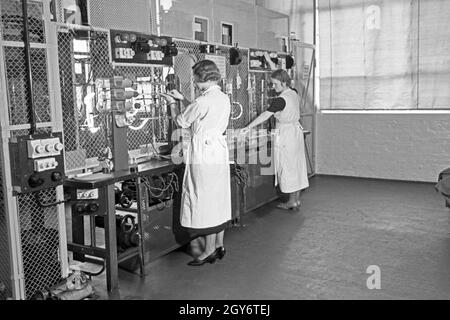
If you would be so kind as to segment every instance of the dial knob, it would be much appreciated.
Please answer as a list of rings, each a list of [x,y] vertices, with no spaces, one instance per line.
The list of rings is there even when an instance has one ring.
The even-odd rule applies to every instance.
[[[63,178],[63,177],[62,173],[56,171],[51,174],[51,177],[52,181],[57,182],[61,181]]]
[[[58,144],[57,142],[54,146],[54,150],[58,152],[62,151],[64,147],[63,144],[58,142]]]
[[[35,152],[38,154],[42,154],[45,150],[43,146],[41,145],[36,145],[35,148]]]
[[[28,181],[29,186],[33,188],[35,188],[41,186],[44,182],[44,180],[36,174],[32,174],[34,175],[31,175]]]
[[[87,210],[87,204],[85,203],[77,203],[75,206],[75,211],[79,214],[84,214]]]
[[[89,211],[93,213],[93,212],[97,212],[98,211],[100,206],[99,205],[97,202],[91,202],[93,203],[89,203],[88,207]]]

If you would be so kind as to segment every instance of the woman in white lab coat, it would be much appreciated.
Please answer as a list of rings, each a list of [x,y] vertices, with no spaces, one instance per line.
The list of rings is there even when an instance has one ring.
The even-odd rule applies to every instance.
[[[274,71],[271,75],[271,81],[275,90],[278,94],[266,111],[262,113],[253,121],[242,130],[242,134],[248,133],[250,129],[261,124],[273,116],[276,118],[276,127],[273,146],[274,150],[275,185],[279,184],[281,192],[289,194],[289,200],[285,203],[280,203],[277,207],[283,209],[296,209],[301,205],[300,198],[300,192],[309,186],[307,171],[304,142],[303,129],[300,123],[300,107],[299,98],[297,92],[290,88],[291,80],[287,72],[281,69]]]
[[[214,263],[217,258],[222,259],[225,254],[225,250],[223,242],[225,226],[231,219],[231,201],[229,157],[225,133],[227,128],[231,110],[229,97],[223,93],[217,83],[221,77],[220,73],[215,63],[209,60],[203,60],[193,65],[194,82],[202,94],[193,103],[189,103],[182,114],[177,109],[175,100],[186,100],[178,91],[173,90],[168,94],[164,95],[171,107],[172,116],[178,126],[185,129],[189,128],[191,137],[184,155],[186,164],[183,182],[181,210],[181,225],[194,233],[205,237],[205,249],[197,258],[187,264],[194,266],[198,266],[208,263]]]

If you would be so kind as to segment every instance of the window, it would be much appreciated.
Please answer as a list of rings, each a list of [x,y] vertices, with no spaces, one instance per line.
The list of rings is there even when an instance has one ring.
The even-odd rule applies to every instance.
[[[222,23],[222,29],[221,27],[222,32],[221,36],[222,40],[222,44],[227,45],[232,45],[233,43],[233,25],[231,24],[226,23]]]
[[[320,69],[320,106],[322,110],[450,110],[450,59],[450,48],[448,41],[450,34],[448,14],[450,7],[450,1],[431,0],[427,1],[382,1],[374,5],[362,0],[352,0],[343,5],[331,1],[320,6],[319,13]]]
[[[193,27],[194,31],[194,40],[196,40],[206,42],[208,41],[208,18],[194,17],[194,23]]]
[[[89,5],[88,4],[88,0],[62,0],[61,4],[62,6],[62,18],[64,23],[72,24],[85,25],[89,25],[88,10]]]

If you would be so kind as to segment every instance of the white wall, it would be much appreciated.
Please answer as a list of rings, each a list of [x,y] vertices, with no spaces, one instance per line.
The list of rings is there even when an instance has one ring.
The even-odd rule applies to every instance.
[[[262,6],[268,9],[283,13],[289,16],[289,30],[297,40],[307,43],[313,43],[314,41],[313,37],[314,1],[312,0],[291,1],[269,0],[258,0],[257,3]]]
[[[401,180],[428,182],[436,182],[440,171],[450,166],[450,114],[317,114],[317,138],[316,173],[322,174]]]
[[[167,12],[161,12],[161,34],[180,38],[193,39],[192,21],[194,16],[201,16],[209,19],[209,33],[208,42],[221,43],[221,22],[233,23],[234,35],[233,43],[238,42],[240,47],[257,48],[279,51],[281,50],[281,42],[276,37],[289,35],[288,16],[256,5],[254,1],[246,0],[184,0],[182,1],[174,1],[171,9]]]

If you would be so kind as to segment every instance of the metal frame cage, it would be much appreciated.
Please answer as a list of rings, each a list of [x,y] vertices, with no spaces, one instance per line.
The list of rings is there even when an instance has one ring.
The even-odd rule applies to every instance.
[[[61,26],[58,32],[59,73],[61,90],[61,98],[63,115],[64,139],[66,147],[66,167],[68,172],[87,168],[89,163],[97,164],[98,158],[102,156],[104,149],[113,149],[110,113],[103,113],[95,108],[96,102],[96,80],[118,76],[131,80],[137,85],[138,97],[132,99],[133,106],[134,120],[127,130],[127,143],[129,151],[155,147],[159,144],[168,143],[167,135],[169,118],[165,106],[165,101],[159,99],[156,93],[164,92],[167,84],[164,78],[173,67],[167,66],[114,64],[110,62],[109,41],[109,31],[96,28],[73,31]],[[83,42],[86,49],[82,52],[77,52],[74,44],[78,42]]]
[[[39,191],[39,199],[34,193],[12,195],[11,162],[15,160],[10,158],[8,143],[10,138],[31,134],[31,119],[29,110],[32,109],[37,123],[36,133],[52,133],[58,126],[55,121],[55,104],[52,96],[51,81],[50,45],[48,39],[49,33],[49,0],[27,0],[30,47],[31,73],[33,86],[32,94],[26,80],[27,73],[22,26],[23,21],[22,0],[5,0],[0,3],[1,22],[0,51],[1,90],[4,92],[0,123],[2,135],[1,143],[0,208],[0,259],[2,263],[0,269],[0,299],[32,299],[34,294],[43,288],[57,284],[67,271],[64,211],[63,205],[42,206],[41,199],[47,203],[53,203],[62,200],[62,187],[51,188]],[[29,105],[29,94],[33,95],[33,106]]]

